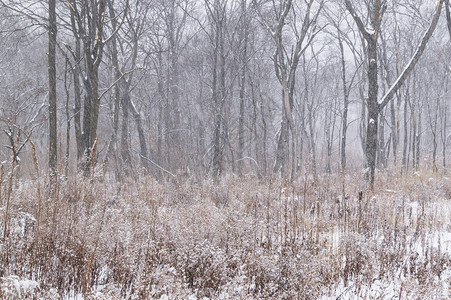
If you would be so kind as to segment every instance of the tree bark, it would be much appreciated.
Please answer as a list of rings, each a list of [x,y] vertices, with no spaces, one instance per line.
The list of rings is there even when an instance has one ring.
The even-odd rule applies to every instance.
[[[57,160],[57,123],[56,100],[56,40],[57,36],[56,13],[56,7],[55,0],[49,0],[49,20],[48,35],[49,39],[48,66],[49,92],[49,170],[51,177],[56,176]]]

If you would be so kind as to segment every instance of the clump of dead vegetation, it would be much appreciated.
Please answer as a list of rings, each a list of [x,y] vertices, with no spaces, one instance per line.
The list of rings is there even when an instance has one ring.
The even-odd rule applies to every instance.
[[[160,181],[147,177],[117,183],[101,175],[89,178],[80,175],[58,180],[56,188],[49,188],[49,179],[43,176],[38,179],[22,181],[14,177],[11,184],[5,166],[1,181],[0,297],[45,299],[83,295],[85,299],[185,299],[191,296],[228,299],[251,298],[316,299],[323,296],[344,296],[348,293],[383,298],[387,290],[377,288],[378,284],[390,288],[395,296],[404,299],[449,296],[450,276],[450,245],[443,242],[444,237],[451,233],[449,179],[424,173],[394,178],[382,174],[373,194],[364,190],[364,180],[357,176],[338,174],[316,178],[300,177],[292,183],[227,176],[219,181],[207,180],[200,182],[189,179]],[[17,283],[31,281],[34,289],[26,290]]]

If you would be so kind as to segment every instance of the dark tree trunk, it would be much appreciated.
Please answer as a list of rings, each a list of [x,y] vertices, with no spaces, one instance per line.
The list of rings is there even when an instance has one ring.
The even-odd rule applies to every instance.
[[[377,153],[377,143],[378,135],[377,135],[379,115],[378,94],[378,72],[377,65],[378,67],[377,50],[377,38],[373,35],[367,39],[368,60],[368,97],[367,101],[368,117],[366,139],[366,159],[369,170],[369,180],[370,188],[373,189],[375,176],[375,168]]]
[[[72,70],[73,71],[74,93],[74,111],[73,109],[74,117],[74,123],[75,133],[77,148],[77,160],[79,160],[83,157],[84,145],[82,133],[81,116],[81,97],[80,74],[80,70],[77,64],[81,57],[81,44],[80,39],[79,30],[77,30],[76,15],[74,10],[71,10],[71,22],[72,30],[74,34],[75,42],[75,49],[73,55],[76,61]]]
[[[120,143],[120,149],[122,165],[122,171],[126,177],[127,176],[130,175],[132,170],[132,166],[130,150],[130,146],[129,139],[130,141],[129,124],[129,98],[128,91],[125,91],[127,83],[123,82],[122,86],[124,91],[121,98],[122,114],[121,134]]]
[[[71,144],[71,137],[70,133],[71,129],[71,119],[69,105],[70,97],[70,93],[68,85],[68,77],[67,79],[69,61],[67,58],[66,60],[64,78],[64,87],[66,95],[65,109],[66,121],[66,146],[65,153],[64,170],[66,178],[68,176],[69,168],[70,149],[71,147],[70,142]]]
[[[49,0],[49,25],[48,34],[49,40],[48,47],[49,45],[48,60],[49,98],[49,171],[52,177],[56,175],[57,161],[57,124],[56,101],[56,44],[57,30],[56,19],[55,0]]]

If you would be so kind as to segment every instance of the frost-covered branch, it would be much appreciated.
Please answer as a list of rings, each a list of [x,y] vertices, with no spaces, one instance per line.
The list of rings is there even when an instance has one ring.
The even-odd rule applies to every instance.
[[[450,4],[449,0],[445,0],[446,14],[447,21],[447,25],[450,37],[451,40],[451,19]]]
[[[397,79],[391,86],[387,92],[383,97],[379,104],[379,111],[383,109],[389,102],[404,82],[419,60],[425,49],[427,44],[435,29],[439,20],[444,0],[438,0],[438,4],[437,6],[429,27],[425,33],[417,49],[407,65],[398,77]]]

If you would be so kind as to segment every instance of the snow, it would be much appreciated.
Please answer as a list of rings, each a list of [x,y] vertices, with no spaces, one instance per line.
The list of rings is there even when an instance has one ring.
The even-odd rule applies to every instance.
[[[372,28],[366,28],[366,30],[370,35],[374,35],[375,34],[375,30]]]
[[[32,294],[34,290],[39,289],[39,284],[37,281],[25,279],[21,280],[18,276],[12,275],[5,277],[0,277],[0,290],[2,295],[8,297],[21,299],[22,298]]]
[[[370,283],[360,280],[349,281],[346,287],[342,280],[330,293],[319,298],[321,300],[332,300],[339,299],[341,300],[352,299],[409,299],[410,293],[406,284],[408,279],[401,275],[396,278],[380,279],[375,277]],[[446,232],[440,231],[432,234],[432,247],[436,250],[440,248],[445,253],[451,256],[451,232]],[[449,299],[451,288],[450,284],[451,278],[451,270],[448,265],[442,274],[441,278],[436,278],[437,281],[440,280],[442,287],[442,295],[437,294],[438,299]],[[417,242],[416,251],[419,257],[421,257],[424,250],[419,240]]]

